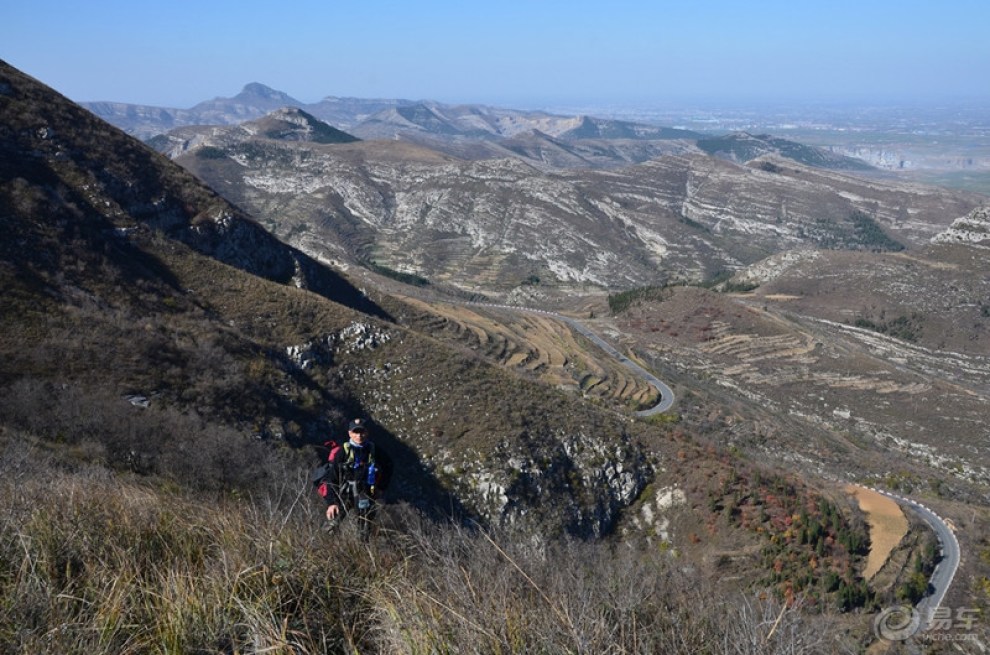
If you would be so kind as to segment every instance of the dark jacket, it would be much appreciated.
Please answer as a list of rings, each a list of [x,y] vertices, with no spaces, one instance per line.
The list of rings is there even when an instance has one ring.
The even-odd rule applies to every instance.
[[[311,477],[312,482],[328,505],[340,504],[346,507],[353,507],[357,496],[362,495],[377,499],[381,498],[391,479],[392,467],[390,459],[385,451],[369,440],[360,447],[349,441],[339,446],[335,444],[330,446],[327,462],[315,469]]]

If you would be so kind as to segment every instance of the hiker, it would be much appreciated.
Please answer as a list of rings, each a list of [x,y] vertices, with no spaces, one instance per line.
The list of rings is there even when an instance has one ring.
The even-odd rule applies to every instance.
[[[362,521],[362,530],[367,530],[376,513],[376,501],[381,498],[389,482],[391,473],[391,462],[386,453],[372,441],[367,421],[361,417],[349,422],[347,440],[342,445],[332,441],[325,444],[329,451],[326,463],[314,471],[312,481],[327,504],[326,515],[329,529],[333,529],[341,519],[350,512],[355,512]]]

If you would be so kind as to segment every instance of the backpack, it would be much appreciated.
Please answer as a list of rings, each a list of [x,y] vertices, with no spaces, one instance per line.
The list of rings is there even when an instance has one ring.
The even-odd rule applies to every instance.
[[[324,442],[323,446],[328,452],[326,462],[315,468],[311,475],[311,481],[316,487],[316,491],[322,498],[326,498],[330,490],[329,484],[327,480],[333,469],[332,461],[338,454],[343,447],[334,440],[329,440]]]
[[[316,491],[322,498],[326,499],[331,490],[329,479],[334,472],[335,466],[341,466],[345,467],[354,463],[355,454],[354,449],[349,441],[339,445],[336,441],[330,440],[323,443],[328,452],[326,463],[316,468],[311,476],[311,480],[316,487]],[[368,457],[369,477],[367,481],[368,486],[373,488],[386,481],[388,466],[380,466],[377,460],[375,442],[369,442],[367,446],[368,450]],[[334,462],[342,450],[345,454],[343,461]]]

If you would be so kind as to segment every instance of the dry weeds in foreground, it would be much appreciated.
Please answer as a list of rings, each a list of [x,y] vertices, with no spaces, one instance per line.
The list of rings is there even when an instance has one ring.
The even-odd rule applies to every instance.
[[[768,601],[722,592],[668,556],[598,543],[563,542],[543,546],[469,529],[425,522],[401,505],[387,508],[393,521],[368,543],[346,533],[333,538],[323,533],[305,479],[287,479],[281,491],[263,499],[203,497],[119,481],[100,470],[56,472],[11,441],[0,462],[0,650],[5,653],[290,653],[297,655],[316,653],[832,653],[845,651],[828,616],[809,614]]]

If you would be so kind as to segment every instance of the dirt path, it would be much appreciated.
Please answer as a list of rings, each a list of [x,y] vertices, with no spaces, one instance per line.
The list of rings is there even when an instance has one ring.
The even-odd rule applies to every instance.
[[[848,485],[845,490],[857,499],[860,508],[866,515],[866,519],[869,526],[871,546],[863,576],[868,582],[880,570],[893,550],[908,532],[908,522],[898,504],[892,499],[874,491],[854,485]]]

